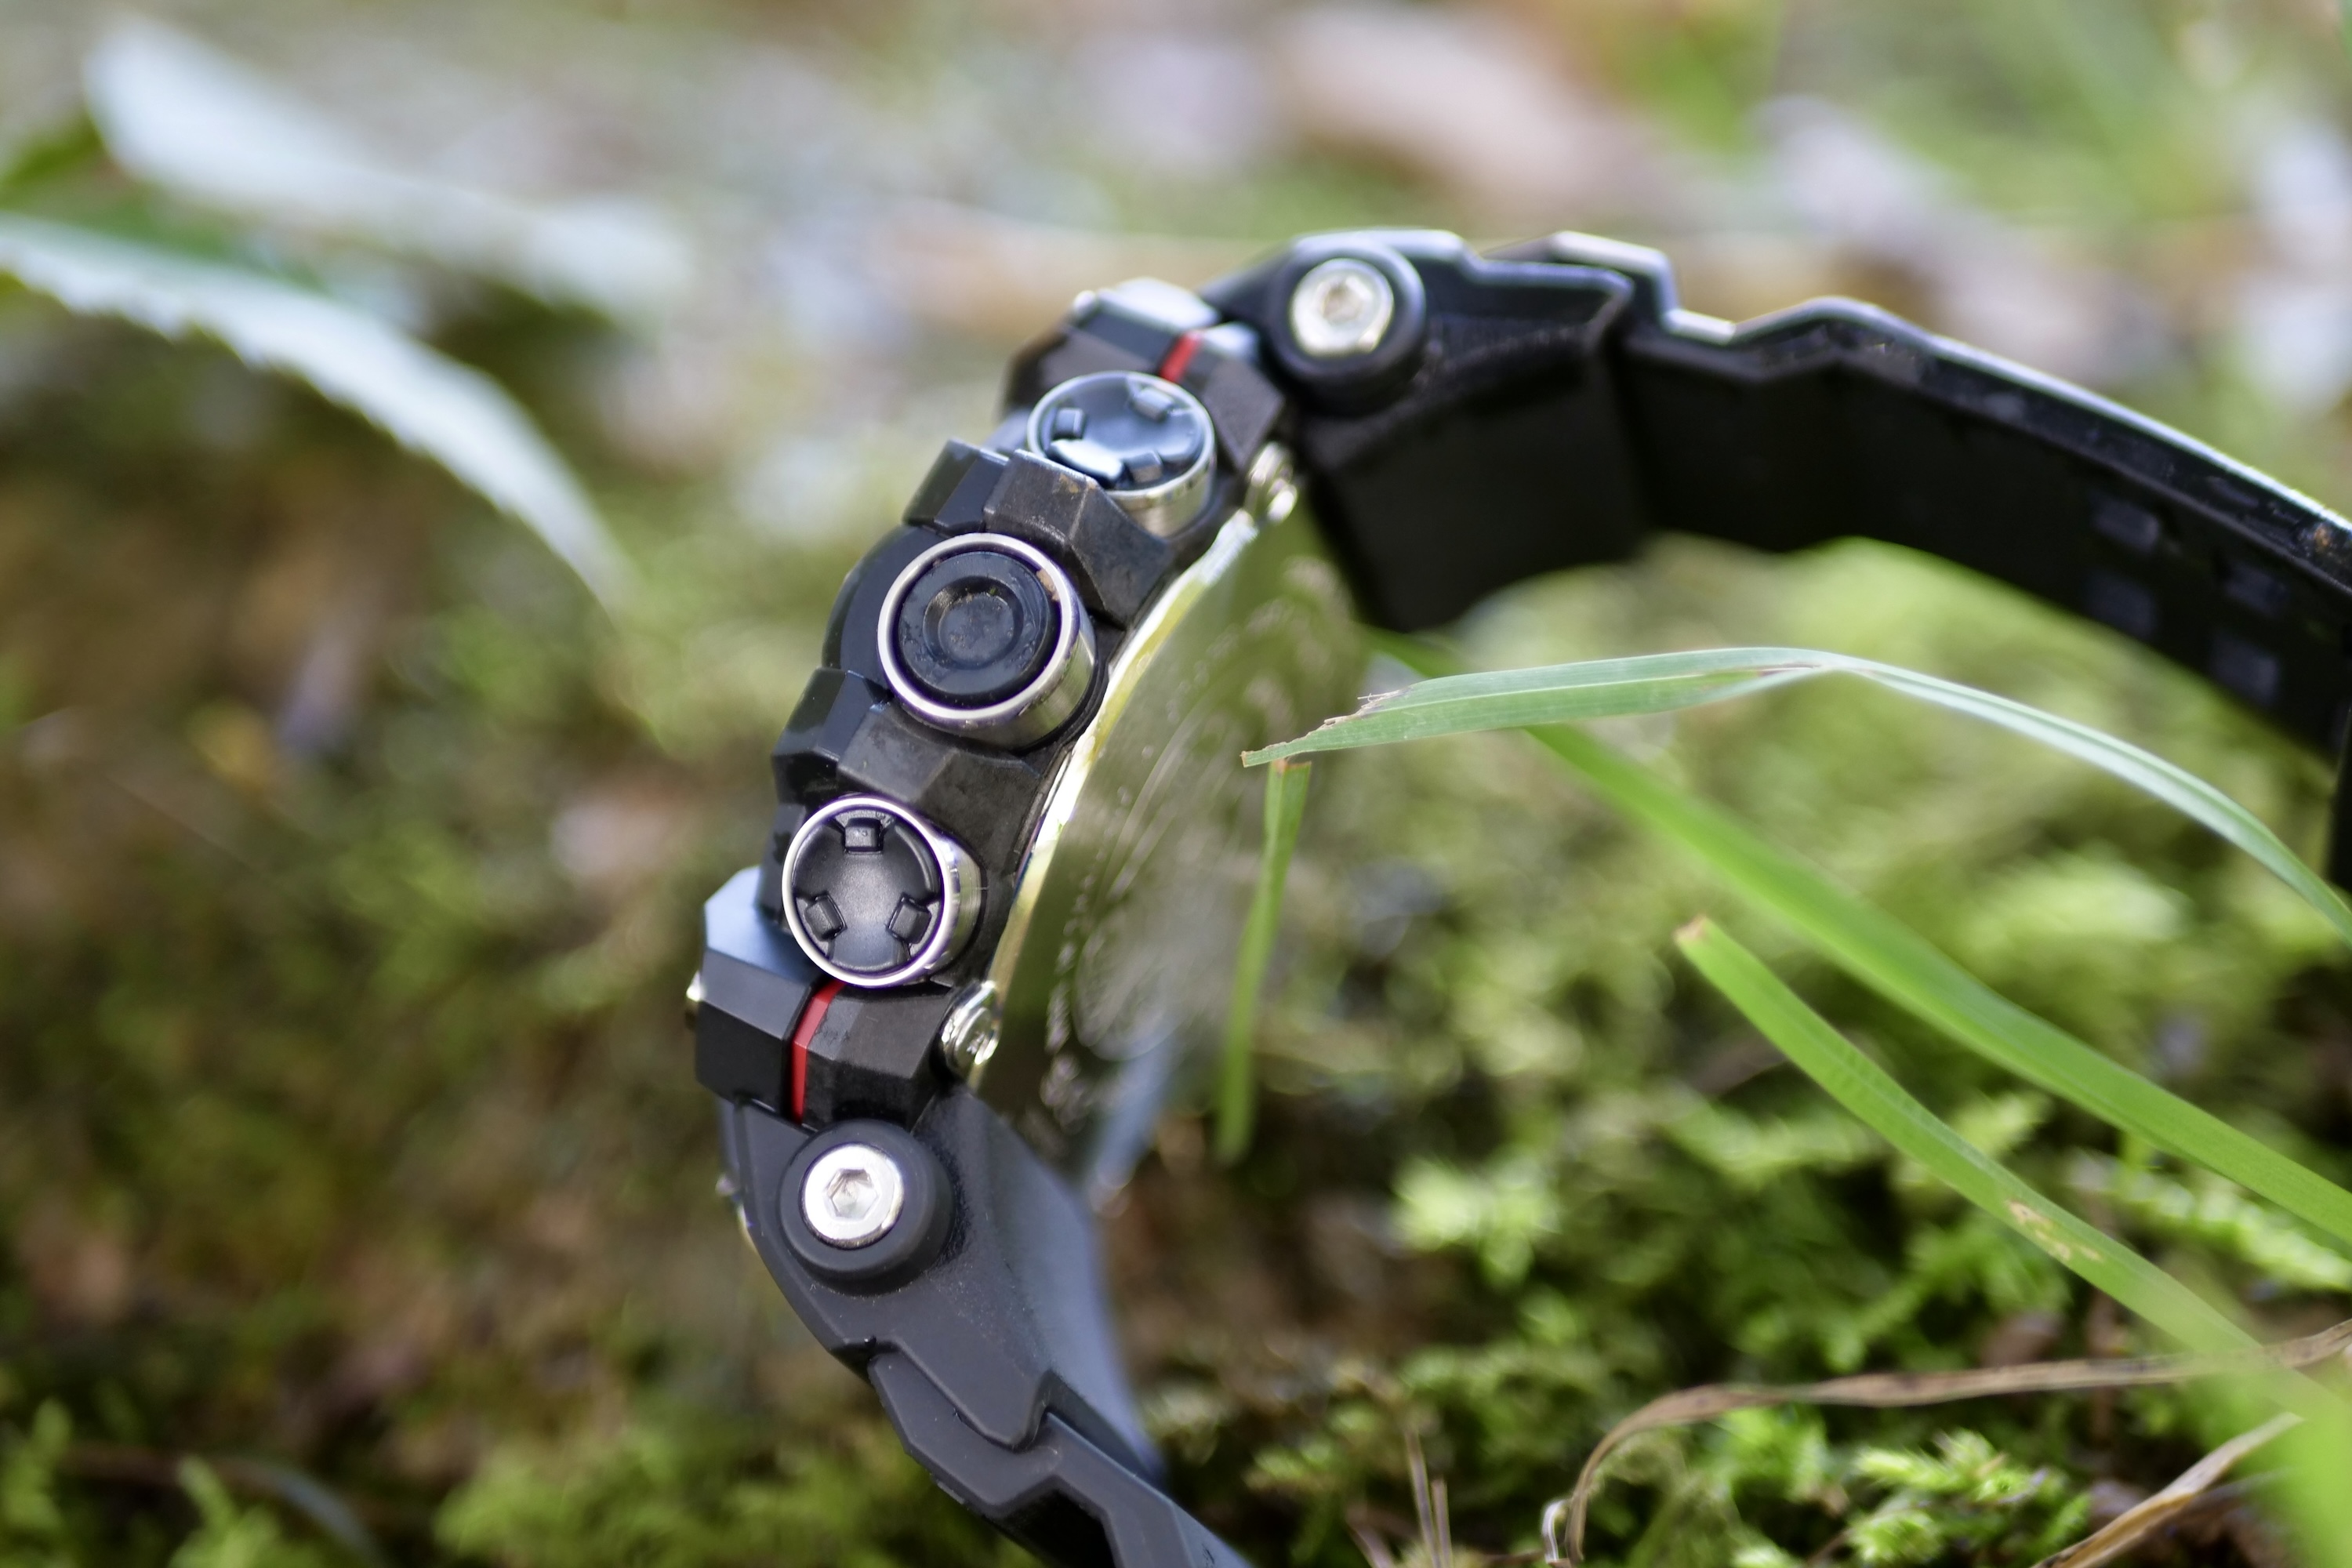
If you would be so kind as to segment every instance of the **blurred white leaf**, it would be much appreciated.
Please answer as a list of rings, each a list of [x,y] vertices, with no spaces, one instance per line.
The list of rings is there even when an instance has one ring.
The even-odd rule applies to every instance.
[[[573,475],[520,406],[489,378],[348,305],[273,278],[41,220],[0,213],[0,271],[80,313],[117,317],[175,339],[197,333],[218,340],[250,365],[296,376],[331,401],[357,412],[530,527],[609,605],[626,591],[628,568]]]
[[[2256,387],[2283,411],[2302,418],[2315,417],[2338,403],[2352,385],[2352,288],[2339,278],[2314,276],[2288,269],[2265,269],[2247,275],[2236,289],[2236,347],[2241,368]]]
[[[364,243],[507,281],[553,302],[581,305],[619,319],[656,316],[680,301],[692,285],[693,260],[685,238],[654,213],[625,201],[581,201],[539,205],[397,167],[319,110],[260,75],[187,36],[152,21],[133,18],[115,25],[88,58],[84,71],[87,102],[110,152],[129,171],[197,202],[309,233]]]
[[[2307,271],[2340,276],[2352,258],[2352,146],[2333,125],[2322,120],[2294,117],[2270,127],[2255,147],[2248,182],[2254,213],[2266,238],[2283,261]]]

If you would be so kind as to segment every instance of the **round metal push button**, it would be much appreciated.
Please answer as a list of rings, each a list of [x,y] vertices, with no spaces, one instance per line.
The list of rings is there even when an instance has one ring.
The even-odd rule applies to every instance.
[[[786,923],[807,955],[824,971],[850,984],[875,988],[906,984],[929,975],[957,954],[978,924],[980,896],[977,868],[961,847],[915,815],[879,797],[852,796],[832,802],[812,814],[793,837],[783,866]]]
[[[936,700],[965,707],[1002,701],[1031,682],[1045,663],[1054,643],[1056,611],[1035,571],[1026,563],[996,550],[959,551],[936,560],[911,582],[900,604],[894,637],[895,651],[910,679]]]
[[[877,632],[883,673],[896,698],[914,714],[931,725],[1000,745],[1023,746],[1042,740],[1069,720],[1085,700],[1095,669],[1095,641],[1090,623],[1069,576],[1043,552],[1010,537],[982,533],[951,539],[921,553],[902,571],[883,601]]]
[[[1029,449],[1096,479],[1127,513],[1152,533],[1171,536],[1196,520],[1208,500],[1213,477],[1215,435],[1208,412],[1192,394],[1170,382],[1141,373],[1111,371],[1073,378],[1048,392],[1032,412],[1026,438]]]

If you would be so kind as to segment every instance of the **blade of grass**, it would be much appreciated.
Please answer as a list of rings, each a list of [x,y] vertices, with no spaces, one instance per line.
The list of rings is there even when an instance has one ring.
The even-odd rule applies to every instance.
[[[1678,788],[1580,729],[1556,724],[1533,727],[1528,732],[1621,811],[1690,851],[1744,896],[1786,921],[1853,977],[2002,1068],[2175,1154],[2202,1164],[2341,1240],[2352,1241],[2352,1195],[2275,1150],[2158,1087],[1992,990],[1916,932],[1846,889],[1807,863],[1768,844],[1731,816]],[[1381,641],[1383,650],[1421,673],[1444,670],[1444,656],[1423,644],[1393,637]]]
[[[1678,932],[1675,941],[1693,966],[1803,1072],[1853,1114],[1945,1183],[2085,1280],[2193,1350],[2209,1352],[2246,1348],[2254,1342],[2210,1304],[2139,1256],[2050,1200],[1959,1136],[1829,1025],[1746,948],[1713,923],[1700,919]]]
[[[1242,933],[1223,1042],[1219,1085],[1215,1152],[1220,1163],[1231,1164],[1246,1152],[1254,1124],[1255,1095],[1252,1045],[1257,1005],[1276,936],[1286,876],[1303,818],[1311,766],[1307,761],[1275,763],[1266,778],[1261,856],[1256,882]]]
[[[2057,1205],[1961,1138],[1822,1019],[1760,961],[1722,930],[1701,919],[1677,933],[1677,943],[1695,967],[1801,1070],[1840,1103],[1950,1187],[2018,1232],[2067,1268],[2196,1351],[2250,1349],[2254,1342],[2217,1310],[2132,1250]],[[2314,1423],[2291,1496],[2310,1541],[2327,1543],[2326,1561],[2341,1563],[2352,1558],[2352,1537],[2342,1533],[2347,1511],[2340,1496],[2352,1449],[2352,1414],[2336,1394],[2302,1378],[2265,1374],[2253,1380],[2266,1396]]]
[[[1878,661],[1817,650],[1780,647],[1737,647],[1590,661],[1520,670],[1444,675],[1369,700],[1354,713],[1333,719],[1306,735],[1248,755],[1253,762],[1376,742],[1674,710],[1738,698],[1822,675],[1850,675],[2025,736],[2085,763],[2175,808],[2241,849],[2294,889],[2352,945],[2352,905],[2250,812],[2213,785],[2156,755],[2087,725],[1974,688]]]

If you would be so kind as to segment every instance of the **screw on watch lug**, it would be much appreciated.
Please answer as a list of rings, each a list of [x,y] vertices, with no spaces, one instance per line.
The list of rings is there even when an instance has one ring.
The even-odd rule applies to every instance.
[[[900,1288],[918,1277],[940,1254],[952,1221],[954,1197],[938,1157],[907,1131],[890,1122],[869,1120],[842,1121],[807,1139],[794,1153],[771,1192],[762,1194],[757,1181],[743,1184],[751,1199],[755,1250],[763,1226],[780,1237],[798,1267],[852,1296]]]
[[[1445,624],[1499,585],[1568,565],[1625,558],[1648,536],[1631,426],[1610,338],[1627,320],[1636,288],[1624,275],[1602,268],[1480,256],[1448,233],[1404,230],[1314,237],[1203,291],[1212,303],[1260,333],[1294,405],[1285,439],[1308,477],[1318,516],[1370,621],[1407,631]],[[1319,268],[1341,260],[1360,264],[1390,283],[1395,300],[1375,346],[1358,353],[1320,356],[1308,347],[1337,346],[1339,331],[1314,346],[1301,342],[1293,315],[1312,321],[1327,300],[1336,309],[1349,296],[1307,284]]]
[[[827,1349],[866,1373],[908,1447],[951,1493],[1055,1564],[1115,1563],[1120,1568],[1246,1568],[1242,1558],[1188,1516],[1161,1490],[1161,1468],[1127,1390],[1106,1308],[1091,1215],[1067,1186],[968,1090],[956,1088],[935,1100],[911,1127],[852,1120],[813,1134],[755,1105],[730,1104],[720,1113],[726,1158],[752,1246],[805,1323]],[[906,1197],[898,1217],[862,1247],[826,1241],[818,1228],[833,1175],[855,1165],[873,1174],[877,1153],[901,1172]],[[869,1194],[858,1190],[845,1206],[864,1212]]]
[[[836,1143],[811,1164],[802,1184],[802,1213],[806,1223],[824,1243],[845,1249],[862,1248],[883,1239],[898,1223],[905,1202],[906,1178],[899,1165],[886,1152],[866,1142]]]
[[[1395,316],[1396,294],[1387,274],[1367,260],[1340,255],[1313,265],[1292,288],[1286,319],[1291,340],[1307,357],[1320,362],[1357,360],[1378,352],[1387,336]]]
[[[1412,381],[1422,363],[1429,341],[1430,308],[1423,276],[1412,260],[1372,236],[1335,236],[1297,242],[1272,267],[1257,326],[1266,339],[1278,369],[1309,397],[1326,406],[1369,410],[1388,404]]]

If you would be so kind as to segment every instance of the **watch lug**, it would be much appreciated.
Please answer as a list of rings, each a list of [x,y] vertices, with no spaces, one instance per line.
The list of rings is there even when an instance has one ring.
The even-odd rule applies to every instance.
[[[1050,1416],[1139,1478],[1157,1478],[1160,1466],[1128,1389],[1114,1337],[1091,1215],[1075,1193],[992,1110],[961,1085],[940,1094],[910,1130],[944,1171],[954,1209],[944,1247],[919,1275],[886,1291],[862,1292],[820,1278],[789,1245],[782,1204],[800,1201],[784,1178],[811,1133],[755,1105],[732,1105],[725,1144],[755,1249],[795,1310],[824,1347],[855,1367],[890,1353],[920,1371],[971,1430],[996,1448],[1019,1451],[1037,1442]]]
[[[950,1495],[1057,1568],[1249,1568],[1245,1560],[1154,1486],[1112,1458],[1055,1416],[1047,1415],[1034,1442],[1014,1451],[992,1443],[975,1432],[923,1372],[902,1355],[884,1353],[871,1361],[866,1372],[907,1450],[927,1468]]]

